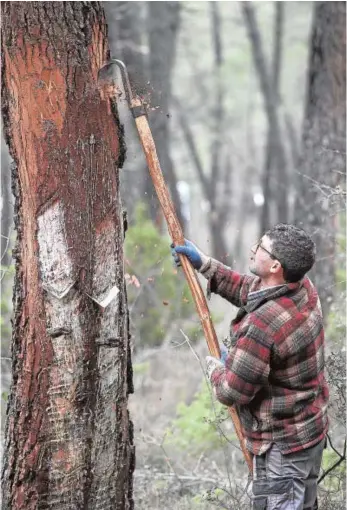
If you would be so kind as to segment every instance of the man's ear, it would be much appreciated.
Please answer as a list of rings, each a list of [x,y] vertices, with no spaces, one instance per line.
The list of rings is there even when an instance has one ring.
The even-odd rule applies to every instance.
[[[272,265],[270,269],[270,272],[274,273],[278,273],[281,269],[282,267],[279,261],[275,260]]]

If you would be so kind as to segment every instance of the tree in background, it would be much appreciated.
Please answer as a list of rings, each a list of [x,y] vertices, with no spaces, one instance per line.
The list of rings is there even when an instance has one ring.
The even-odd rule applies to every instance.
[[[111,55],[121,60],[126,64],[133,91],[148,102],[149,77],[146,68],[147,38],[146,29],[146,2],[112,1],[102,2],[105,10]],[[121,190],[128,216],[130,221],[134,220],[136,205],[141,201],[146,203],[146,197],[142,194],[148,172],[145,159],[132,115],[128,111],[128,115],[121,116],[121,121],[124,126],[127,150],[127,156],[122,173],[121,182]],[[129,110],[127,103],[123,95],[120,103],[125,111]]]
[[[127,409],[128,394],[132,391],[131,361],[129,348],[127,307],[123,268],[123,222],[119,188],[119,169],[122,163],[123,148],[115,104],[97,84],[98,70],[108,58],[104,13],[98,2],[3,2],[1,6],[3,26],[2,82],[4,131],[16,166],[13,172],[13,188],[15,192],[15,220],[17,239],[14,256],[16,266],[12,347],[12,384],[8,407],[2,480],[3,509],[65,508],[108,509],[132,508],[132,473],[134,466],[132,428]]]
[[[264,203],[262,208],[262,212],[260,228],[260,235],[262,235],[265,231],[271,227],[271,220],[270,207],[275,198],[271,187],[273,180],[278,181],[278,177],[275,173],[274,180],[272,174],[275,169],[276,157],[276,152],[277,148],[273,145],[272,127],[268,120],[268,126],[265,157],[262,180],[262,186],[264,198]],[[282,58],[283,38],[284,4],[280,2],[273,3],[274,7],[273,52],[271,66],[272,93],[277,97],[277,104],[279,96]]]
[[[261,90],[264,100],[264,106],[268,120],[268,143],[269,147],[267,151],[264,178],[264,185],[265,199],[269,205],[269,187],[272,178],[272,194],[275,198],[276,211],[276,222],[288,222],[289,218],[288,205],[288,198],[290,187],[290,180],[288,176],[288,168],[281,123],[279,118],[278,107],[278,98],[281,52],[282,13],[282,9],[278,8],[276,15],[276,30],[273,61],[273,69],[270,74],[270,67],[265,57],[261,37],[254,10],[253,2],[242,2],[242,7],[244,19],[249,39],[251,44],[254,66],[258,76]],[[270,222],[270,217],[266,206],[264,203],[262,223],[265,228],[269,226]]]
[[[321,300],[324,314],[326,318],[334,296],[336,263],[336,235],[339,223],[338,214],[341,209],[343,192],[340,188],[344,186],[346,158],[346,58],[346,4],[342,2],[315,2],[314,7],[314,14],[309,63],[306,103],[303,132],[301,164],[297,180],[297,197],[295,209],[295,221],[313,235],[317,248],[317,261],[312,271],[312,276],[317,286]]]
[[[141,96],[145,95],[147,91],[148,79],[146,81],[145,58],[145,51],[144,50],[146,38],[144,33],[145,19],[144,3],[136,1],[132,2],[128,1],[119,1],[115,2],[102,2],[106,15],[106,20],[108,25],[109,43],[114,57],[123,60],[127,67],[129,76],[134,92]]]
[[[191,128],[187,109],[177,97],[173,98],[178,115],[180,127],[184,136],[201,189],[202,194],[208,205],[208,216],[209,238],[211,239],[210,254],[224,263],[229,263],[230,250],[224,238],[225,230],[231,210],[232,192],[232,171],[231,150],[227,147],[228,123],[225,106],[226,100],[225,84],[223,78],[223,67],[225,63],[223,40],[223,23],[218,2],[209,2],[209,8],[211,32],[212,63],[210,73],[212,78],[213,88],[212,99],[210,109],[206,111],[207,123],[210,127],[209,140],[208,170],[199,152],[196,136]],[[195,86],[202,105],[207,101],[208,93],[201,81]],[[192,71],[195,66],[192,62]]]
[[[165,2],[147,2],[147,26],[149,41],[149,60],[148,65],[151,88],[151,96],[150,103],[152,108],[149,117],[150,124],[164,176],[166,178],[179,221],[184,229],[185,221],[181,211],[181,205],[177,185],[178,181],[170,154],[170,131],[169,127],[170,117],[169,109],[171,104],[172,84],[172,74],[175,61],[175,54],[181,9],[180,2],[163,1]],[[145,182],[144,194],[150,197],[150,211],[152,219],[156,221],[161,215],[158,201],[154,192],[151,180],[147,171],[147,178]]]
[[[181,6],[179,2],[104,2],[108,21],[112,51],[114,56],[123,60],[128,69],[130,79],[135,92],[148,104],[149,120],[163,173],[168,185],[180,221],[183,227],[186,220],[182,212],[181,202],[177,185],[178,181],[170,153],[171,148],[170,115],[172,80],[172,73],[175,63],[175,53],[179,24]],[[135,151],[137,161],[134,165],[136,169],[132,179],[130,175],[125,176],[125,187],[131,213],[134,213],[134,198],[141,200],[147,204],[150,216],[157,226],[162,225],[162,217],[158,201],[143,157],[140,153],[140,144],[136,136],[134,138],[139,147]],[[135,134],[131,125],[126,127]]]

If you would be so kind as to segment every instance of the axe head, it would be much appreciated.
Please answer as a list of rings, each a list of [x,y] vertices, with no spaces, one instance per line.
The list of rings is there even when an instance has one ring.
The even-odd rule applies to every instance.
[[[110,86],[114,87],[120,91],[119,87],[115,84],[116,78],[116,66],[120,69],[125,95],[130,107],[133,99],[133,95],[126,66],[123,62],[117,59],[111,59],[98,71],[98,82],[101,87]]]
[[[107,97],[116,99],[122,95],[122,91],[120,87],[117,83],[115,66],[111,63],[107,63],[99,70],[98,74],[97,85],[103,98]]]
[[[115,80],[116,78],[116,74],[113,62],[109,62],[99,69],[98,76],[98,81],[101,85],[105,82],[110,82]]]

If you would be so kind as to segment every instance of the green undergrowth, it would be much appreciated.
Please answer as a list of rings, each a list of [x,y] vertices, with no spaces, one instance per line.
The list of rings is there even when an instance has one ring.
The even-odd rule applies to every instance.
[[[332,492],[332,493],[336,492],[337,493],[342,490],[345,490],[346,478],[346,463],[344,459],[343,461],[327,474],[325,478],[321,481],[323,488]],[[330,448],[324,450],[323,455],[322,465],[323,473],[330,470],[339,461],[340,457],[335,451]]]
[[[212,397],[210,387],[205,380],[201,388],[195,395],[191,404],[179,403],[176,410],[177,417],[172,423],[171,429],[168,433],[167,438],[170,442],[181,449],[197,455],[203,452],[207,453],[216,449],[225,446],[227,442],[232,440],[236,437],[233,433],[227,438],[222,430],[222,424],[229,416],[226,407],[222,405]]]
[[[191,326],[189,319],[194,316],[195,306],[188,286],[181,270],[174,267],[170,251],[171,241],[167,235],[162,235],[148,217],[145,206],[141,204],[136,208],[134,221],[127,232],[125,242],[125,267],[128,297],[128,304],[130,312],[132,333],[135,337],[135,345],[142,348],[146,346],[159,346],[169,334],[169,340],[183,341],[179,329],[187,324],[190,329],[189,337],[193,342],[201,333],[201,328],[199,324]]]

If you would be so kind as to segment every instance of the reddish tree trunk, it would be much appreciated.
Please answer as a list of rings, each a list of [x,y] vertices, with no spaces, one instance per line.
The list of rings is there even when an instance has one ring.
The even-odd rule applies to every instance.
[[[116,107],[97,87],[97,74],[108,54],[104,14],[98,2],[5,2],[1,4],[3,26],[2,92],[5,132],[12,156],[18,166],[13,178],[16,191],[16,225],[18,238],[15,253],[16,266],[12,352],[13,382],[8,406],[3,476],[3,509],[119,509],[132,508],[132,473],[134,462],[131,426],[127,409],[127,397],[132,388],[126,298],[123,274],[123,247],[124,231],[119,189],[119,170],[124,152],[118,127]]]

